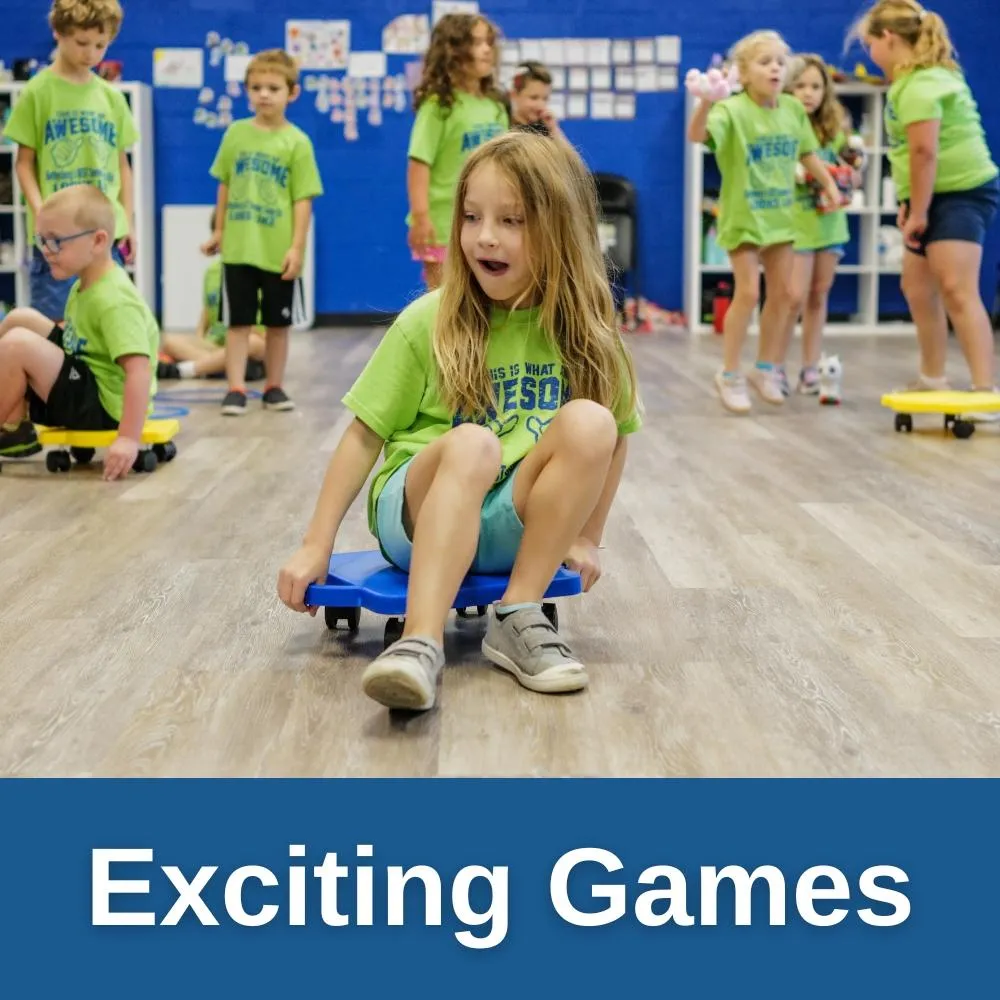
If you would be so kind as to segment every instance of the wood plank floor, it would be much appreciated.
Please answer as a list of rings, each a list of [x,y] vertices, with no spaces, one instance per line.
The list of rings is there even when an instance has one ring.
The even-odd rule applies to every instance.
[[[338,401],[375,346],[379,331],[345,329],[297,336],[288,384],[301,406],[296,412],[222,419],[215,403],[192,403],[174,464],[118,485],[103,484],[96,469],[51,477],[40,461],[5,467],[0,478],[0,774],[18,776],[875,776],[1000,775],[1000,428],[986,427],[965,443],[943,435],[935,418],[917,419],[926,432],[897,436],[878,395],[912,376],[914,349],[909,339],[847,339],[829,344],[844,357],[846,403],[836,410],[799,397],[779,411],[758,404],[748,420],[723,415],[711,388],[718,341],[665,335],[634,340],[647,410],[607,532],[604,578],[590,596],[561,603],[562,629],[591,670],[591,688],[580,695],[556,698],[529,693],[479,659],[480,625],[466,621],[452,628],[438,710],[419,716],[390,714],[364,697],[358,684],[363,666],[381,647],[381,619],[368,615],[357,638],[331,636],[317,620],[287,612],[275,598],[275,572],[302,536],[327,460],[347,419]],[[370,547],[360,501],[341,532],[340,547]],[[218,399],[218,383],[195,383],[201,396]]]

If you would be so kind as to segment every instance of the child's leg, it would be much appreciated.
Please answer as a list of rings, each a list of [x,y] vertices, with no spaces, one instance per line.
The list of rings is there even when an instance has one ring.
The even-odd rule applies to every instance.
[[[788,316],[779,351],[782,366],[785,364],[796,326],[804,309],[813,273],[816,254],[809,252],[796,252],[793,257],[788,286],[790,298]]]
[[[836,275],[837,266],[840,258],[838,252],[824,251],[815,255],[815,261],[803,314],[803,344],[802,348],[803,368],[815,369],[821,356],[823,331],[827,320],[829,295]]]
[[[28,330],[46,339],[53,330],[55,324],[40,312],[34,309],[22,307],[13,310],[0,321],[0,337],[16,329]],[[0,430],[16,430],[29,417],[27,404],[23,397],[6,413],[0,410]]]
[[[66,355],[56,344],[26,328],[14,328],[6,331],[0,339],[0,413],[8,414],[22,410],[29,385],[42,400],[47,398],[61,371]]]
[[[164,333],[161,339],[162,349],[173,358],[175,362],[199,362],[211,354],[220,353],[224,360],[224,351],[199,337],[188,334],[182,334]]]
[[[936,379],[944,385],[948,336],[947,319],[938,284],[926,257],[910,251],[905,251],[903,260],[901,286],[916,327],[920,355],[919,384],[926,382],[930,388]]]
[[[231,327],[227,335],[225,350],[225,368],[230,391],[245,391],[246,373],[246,365],[249,349],[250,326]]]
[[[982,260],[982,248],[978,243],[956,240],[940,240],[927,245],[927,262],[940,290],[945,309],[952,322],[970,370],[973,389],[992,391],[994,384],[994,344],[991,323],[980,294],[980,275]]]
[[[795,306],[791,286],[791,276],[795,256],[793,244],[787,243],[762,248],[760,254],[764,269],[766,285],[766,299],[761,315],[759,347],[759,360],[764,364],[780,365],[783,360],[781,353],[789,315]]]
[[[759,301],[759,280],[760,258],[757,248],[744,246],[730,252],[730,258],[734,280],[733,298],[725,315],[723,349],[723,368],[726,373],[735,373],[740,371],[742,349],[753,313]]]
[[[268,327],[266,336],[263,340],[265,365],[267,372],[267,385],[279,387],[283,385],[289,349],[289,328],[285,326],[280,328]],[[253,335],[260,341],[259,335]]]

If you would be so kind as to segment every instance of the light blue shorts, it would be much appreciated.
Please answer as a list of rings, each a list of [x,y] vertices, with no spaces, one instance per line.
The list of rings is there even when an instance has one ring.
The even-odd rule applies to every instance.
[[[795,252],[800,255],[810,255],[824,253],[831,253],[836,255],[839,261],[845,256],[846,248],[844,244],[835,244],[829,246],[806,250],[804,249],[797,249]]]
[[[482,505],[479,542],[471,571],[483,574],[508,574],[513,567],[523,534],[523,525],[516,511],[513,499],[513,484],[519,466],[515,466],[504,479],[487,493]],[[376,533],[384,556],[402,571],[409,571],[412,552],[412,543],[404,524],[405,478],[411,459],[392,474],[384,486],[376,504]]]

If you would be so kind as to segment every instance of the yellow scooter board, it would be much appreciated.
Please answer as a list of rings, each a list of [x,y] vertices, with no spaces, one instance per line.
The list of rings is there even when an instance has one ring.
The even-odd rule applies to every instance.
[[[974,435],[976,424],[971,419],[962,419],[970,414],[979,413],[1000,412],[1000,393],[948,391],[905,391],[883,395],[881,402],[883,406],[895,412],[895,431],[911,433],[913,429],[913,414],[937,414],[943,416],[945,432],[950,430],[956,438],[966,439]]]

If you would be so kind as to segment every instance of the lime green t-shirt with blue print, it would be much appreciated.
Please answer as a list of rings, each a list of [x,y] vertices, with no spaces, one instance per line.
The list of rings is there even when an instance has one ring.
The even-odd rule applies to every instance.
[[[437,368],[431,343],[440,300],[439,291],[428,293],[407,307],[390,327],[358,379],[343,399],[344,405],[385,442],[384,462],[374,478],[368,501],[369,526],[375,534],[375,510],[378,497],[391,475],[403,464],[464,419],[445,407],[437,388]],[[539,322],[539,312],[535,308],[512,311],[494,308],[486,357],[497,401],[495,409],[479,421],[494,431],[502,444],[502,464],[498,482],[531,451],[561,405],[570,398],[559,353]],[[620,434],[631,434],[642,425],[638,411],[626,412],[623,405],[616,414]]]
[[[774,108],[762,107],[742,92],[714,105],[707,119],[708,146],[715,155],[722,177],[719,205],[719,224],[718,243],[723,249],[732,250],[744,245],[763,247],[794,242],[796,235],[795,208],[795,168],[801,158],[817,149],[818,143],[804,106],[791,95],[781,94]]]
[[[456,91],[450,109],[442,108],[436,95],[424,100],[417,112],[408,147],[408,157],[430,166],[429,199],[430,218],[434,231],[436,245],[447,245],[451,229],[453,208],[460,174],[467,157],[478,146],[508,130],[510,122],[506,108],[492,98]],[[408,214],[407,225],[412,220]]]
[[[899,201],[909,199],[911,192],[910,153],[907,126],[924,121],[939,121],[940,126],[934,193],[945,193],[973,190],[998,176],[998,169],[990,154],[977,105],[962,74],[944,67],[934,67],[909,71],[893,83],[888,92],[884,115],[892,176]]]
[[[228,187],[228,201],[223,227],[222,260],[225,264],[250,265],[272,273],[282,273],[284,258],[294,242],[294,203],[320,196],[323,191],[312,142],[302,130],[289,122],[276,131],[260,127],[254,119],[245,119],[229,125],[211,168],[211,176]]]
[[[822,250],[846,245],[850,239],[849,227],[846,213],[843,209],[828,213],[820,213],[817,209],[815,194],[812,188],[807,185],[796,185],[795,220],[796,228],[795,249],[802,252]],[[832,142],[822,146],[816,152],[822,161],[832,167],[840,162],[840,154],[847,144],[849,138],[843,133],[839,133]]]
[[[120,421],[123,413],[125,374],[117,359],[131,355],[142,355],[151,359],[150,405],[148,412],[152,412],[152,400],[157,390],[156,367],[160,336],[157,323],[144,299],[123,268],[115,266],[84,291],[78,280],[71,288],[66,305],[62,344],[65,353],[81,359],[95,376],[102,408],[115,420]]]
[[[113,202],[116,216],[115,240],[129,233],[129,221],[121,201],[121,155],[137,141],[137,133],[129,105],[121,91],[94,74],[87,83],[77,84],[60,77],[51,69],[44,69],[28,82],[13,105],[4,133],[6,140],[35,151],[37,178],[43,200],[62,188],[83,184],[97,187]],[[34,221],[29,218],[29,239],[33,239]]]

